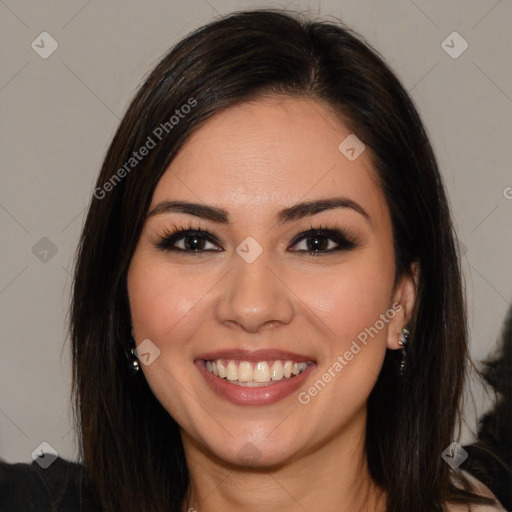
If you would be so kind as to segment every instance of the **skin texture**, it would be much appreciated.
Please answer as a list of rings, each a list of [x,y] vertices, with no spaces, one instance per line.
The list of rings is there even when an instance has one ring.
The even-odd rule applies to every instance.
[[[383,510],[383,498],[368,476],[364,450],[367,399],[379,373],[386,349],[399,350],[398,339],[413,307],[416,287],[412,278],[404,278],[393,288],[395,267],[390,214],[366,150],[354,161],[349,161],[337,148],[351,132],[321,103],[306,98],[274,97],[243,103],[211,118],[191,136],[158,183],[149,210],[163,201],[184,200],[220,207],[228,211],[231,224],[225,225],[176,212],[148,216],[129,268],[128,285],[134,338],[137,344],[148,338],[161,350],[159,358],[141,369],[157,398],[180,425],[191,481],[185,511],[192,507],[201,512],[220,510],[319,510],[326,511]],[[311,356],[317,365],[299,391],[307,391],[367,327],[371,326],[397,302],[402,306],[357,355],[306,405],[300,404],[295,393],[271,405],[255,406],[236,405],[214,394],[193,362],[203,352],[228,348],[280,349]],[[205,242],[204,249],[223,249],[199,254],[165,251],[155,246],[166,233],[175,227],[209,230],[219,243]],[[337,208],[278,225],[276,212],[295,203],[341,196],[356,202],[366,211],[370,219],[350,208]],[[356,248],[329,253],[325,251],[338,245],[327,236],[319,256],[296,252],[309,249],[305,238],[291,245],[296,236],[312,227],[349,230],[358,240]],[[235,250],[247,236],[254,238],[264,251],[253,263],[246,263]],[[242,466],[238,452],[248,443],[258,455],[250,466]],[[183,237],[174,245],[184,248]]]

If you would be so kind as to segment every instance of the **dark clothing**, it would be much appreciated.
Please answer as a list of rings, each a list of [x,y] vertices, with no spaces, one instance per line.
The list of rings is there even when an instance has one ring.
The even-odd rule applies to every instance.
[[[81,481],[85,481],[85,473],[84,468],[81,464],[57,458],[45,470],[35,461],[31,463],[17,463],[11,464],[0,460],[0,512],[80,512],[80,499]],[[83,510],[99,512],[98,508],[93,506],[89,486],[84,483],[82,495],[85,506]]]
[[[87,482],[84,465],[58,458],[52,462],[50,466],[44,469],[35,461],[30,464],[26,463],[10,463],[0,460],[0,512],[101,512],[101,508],[95,500],[91,485]],[[498,500],[509,495],[509,490],[500,496],[497,492]],[[496,490],[502,489],[497,485]],[[79,507],[82,500],[82,508]],[[468,451],[472,447],[467,447]]]

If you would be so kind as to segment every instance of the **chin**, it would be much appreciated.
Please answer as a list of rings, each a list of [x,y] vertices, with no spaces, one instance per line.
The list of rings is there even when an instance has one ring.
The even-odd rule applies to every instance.
[[[253,441],[240,439],[232,440],[230,450],[226,450],[225,445],[220,446],[208,446],[207,449],[211,452],[213,456],[223,461],[229,465],[257,469],[264,469],[268,470],[274,467],[278,467],[287,463],[294,459],[302,451],[296,444],[296,439],[293,446],[283,446],[282,439],[278,443],[266,441],[260,443]]]

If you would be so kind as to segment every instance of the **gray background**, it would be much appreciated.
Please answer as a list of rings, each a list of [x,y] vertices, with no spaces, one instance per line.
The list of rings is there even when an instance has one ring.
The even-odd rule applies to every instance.
[[[321,2],[246,2],[226,0],[150,1],[32,1],[0,0],[0,56],[1,162],[0,221],[1,232],[0,305],[2,340],[0,367],[0,456],[11,462],[31,462],[31,454],[42,441],[48,442],[63,458],[76,459],[76,441],[71,426],[69,396],[71,378],[69,344],[66,333],[73,256],[88,203],[105,151],[122,115],[138,85],[167,49],[190,31],[218,15],[238,9],[270,6],[301,10],[317,16],[335,15],[365,36],[389,62],[415,100],[429,132],[445,179],[463,249],[469,306],[473,358],[482,359],[493,349],[512,294],[512,242],[511,237],[512,199],[512,179],[510,156],[512,125],[512,0],[392,0],[327,0]],[[44,60],[30,45],[45,30],[58,42],[58,49]],[[456,30],[470,46],[457,58],[453,58],[442,48],[442,42]],[[486,408],[485,396],[477,393],[478,413]],[[459,41],[447,39],[454,52],[461,48]],[[469,427],[474,428],[474,411],[468,409]]]

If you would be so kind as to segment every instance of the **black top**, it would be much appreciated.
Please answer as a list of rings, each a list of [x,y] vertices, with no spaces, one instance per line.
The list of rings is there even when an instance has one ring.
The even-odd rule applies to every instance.
[[[31,463],[18,463],[10,464],[0,459],[0,512],[78,512],[80,508],[81,480],[84,482],[82,494],[85,505],[84,510],[99,510],[93,506],[89,487],[85,482],[85,476],[84,466],[58,457],[45,469],[35,461]]]
[[[26,463],[8,463],[0,459],[0,512],[101,512],[101,509],[94,497],[94,493],[85,475],[85,467],[78,463],[69,461],[58,457],[45,469],[38,462]],[[467,467],[466,469],[478,476],[491,490],[507,510],[511,511],[510,469],[493,471],[486,454],[473,446],[464,446],[470,454],[466,462],[473,459],[476,467]],[[480,468],[486,468],[487,474],[475,470]],[[465,462],[460,468],[465,469]],[[481,460],[477,460],[480,453]],[[82,500],[82,508],[79,507]]]

